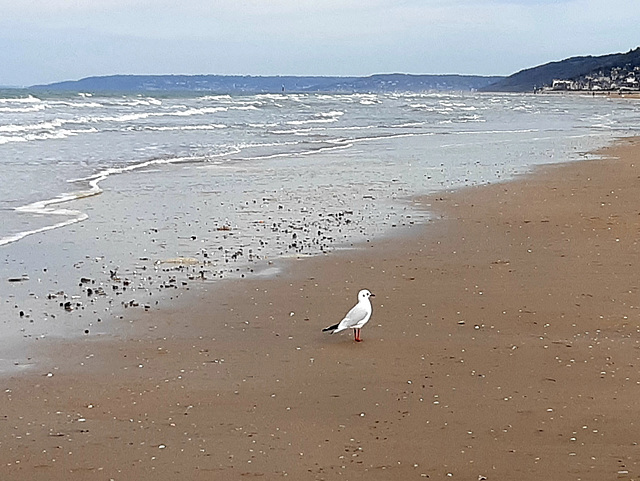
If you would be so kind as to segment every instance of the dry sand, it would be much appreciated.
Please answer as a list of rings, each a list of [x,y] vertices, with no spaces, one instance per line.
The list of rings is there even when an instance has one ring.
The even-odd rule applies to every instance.
[[[76,341],[57,344],[33,371],[0,380],[0,480],[138,480],[287,479],[402,480],[420,479],[509,480],[594,480],[639,478],[640,406],[640,312],[637,239],[640,226],[640,140],[631,139],[606,152],[613,158],[547,167],[514,182],[447,193],[421,200],[438,216],[425,227],[416,226],[396,238],[373,242],[361,248],[288,264],[286,274],[273,279],[233,281],[163,312],[130,313],[137,333],[125,339]],[[364,286],[375,292],[373,320],[362,330],[363,343],[355,343],[350,332],[329,336],[320,329],[340,319]]]

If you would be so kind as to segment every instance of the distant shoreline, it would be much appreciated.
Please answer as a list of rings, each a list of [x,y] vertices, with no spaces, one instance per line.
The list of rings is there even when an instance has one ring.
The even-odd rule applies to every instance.
[[[120,75],[89,77],[84,79],[29,86],[25,90],[30,91],[71,92],[129,92],[146,93],[191,92],[214,93],[329,93],[415,92],[428,91],[470,91],[482,89],[504,78],[500,76],[490,76],[447,74],[429,75],[400,74],[378,74],[364,77],[312,76],[238,76],[216,75]]]

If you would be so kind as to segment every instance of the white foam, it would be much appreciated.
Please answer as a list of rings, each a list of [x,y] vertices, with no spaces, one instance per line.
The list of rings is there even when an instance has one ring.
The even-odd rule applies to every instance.
[[[344,115],[344,111],[331,111],[329,112],[322,112],[315,114],[316,117],[325,118],[334,118],[339,117]]]
[[[70,179],[68,183],[89,182],[89,190],[63,194],[54,198],[35,202],[15,208],[15,211],[28,214],[51,216],[66,216],[70,219],[40,228],[24,231],[0,238],[0,246],[16,242],[28,236],[68,226],[88,219],[88,215],[78,210],[67,209],[56,207],[60,204],[98,195],[103,192],[99,185],[103,181],[112,175],[120,174],[137,170],[155,165],[165,165],[188,162],[205,161],[206,157],[176,157],[170,158],[155,159],[125,166],[108,168],[90,176],[82,178]],[[217,156],[229,155],[229,152],[223,152]]]
[[[335,118],[323,118],[321,119],[312,119],[304,120],[290,121],[286,122],[286,124],[291,125],[302,125],[320,123],[332,123],[337,121],[337,119]]]
[[[234,100],[231,96],[226,94],[221,94],[223,95],[209,95],[201,97],[198,100],[207,102],[212,101]]]
[[[304,120],[295,120],[286,122],[286,124],[291,125],[301,125],[319,123],[333,123],[338,121],[339,117],[343,116],[345,112],[339,111],[331,111],[329,112],[321,112],[314,114],[312,118]]]
[[[187,131],[210,130],[214,130],[227,128],[229,126],[222,124],[207,124],[203,125],[197,125],[177,126],[155,127],[151,126],[145,127],[145,130],[154,131]]]
[[[298,145],[301,143],[297,141],[289,141],[285,142],[277,142],[255,143],[242,143],[235,146],[240,149],[252,148],[271,147],[289,146],[294,145]]]
[[[155,116],[162,116],[166,115],[175,116],[184,116],[203,115],[220,112],[225,112],[229,110],[227,107],[206,107],[202,108],[192,108],[185,110],[178,110],[170,112],[162,113],[152,113],[148,115]]]
[[[5,144],[13,142],[25,142],[43,140],[51,140],[62,139],[84,133],[94,133],[99,131],[94,128],[89,128],[87,129],[62,129],[48,132],[28,133],[23,135],[5,136],[0,136],[0,144]]]
[[[395,124],[390,127],[397,128],[410,128],[419,127],[423,126],[427,124],[426,122],[406,122],[408,123],[396,124]]]
[[[64,106],[76,108],[101,108],[104,106],[97,102],[79,102],[56,100],[47,100],[46,106]]]
[[[116,100],[111,102],[119,105],[129,107],[147,106],[154,105],[162,105],[162,103],[159,99],[151,98],[141,98],[133,99],[125,97],[121,100]]]
[[[0,145],[9,143],[14,142],[27,142],[27,138],[20,136],[0,136]]]
[[[0,103],[17,103],[21,104],[28,103],[39,103],[43,101],[31,95],[27,96],[29,97],[9,98],[0,98]]]
[[[21,132],[25,132],[37,130],[50,130],[61,127],[63,125],[67,122],[67,120],[61,119],[54,119],[54,120],[42,122],[34,124],[27,124],[23,125],[15,124],[0,125],[0,132],[8,132],[12,133]]]
[[[109,177],[109,176],[137,170],[156,165],[166,165],[187,162],[202,161],[206,158],[199,156],[197,157],[177,157],[154,159],[138,163],[120,167],[110,167],[88,177],[72,179],[67,182],[71,183],[75,183],[84,181],[88,181],[91,188],[91,192],[98,193],[102,192],[98,184]]]
[[[347,131],[352,130],[356,131],[361,130],[368,130],[377,128],[380,126],[374,125],[369,125],[365,126],[353,126],[335,127],[331,127],[327,128],[333,131],[339,130],[342,131]],[[317,129],[320,130],[326,130],[324,129]]]
[[[55,198],[47,200],[39,201],[16,208],[17,212],[40,215],[53,216],[64,216],[70,218],[61,222],[35,229],[24,231],[1,238],[0,239],[0,247],[20,240],[28,236],[68,226],[86,220],[89,216],[81,211],[75,210],[65,209],[54,207],[60,204],[96,194],[90,191],[72,194],[63,194]]]
[[[20,233],[0,238],[0,246],[2,246],[19,241],[28,236],[49,231],[67,226],[84,220],[89,217],[84,214],[77,218],[68,220],[60,223],[33,230],[20,232]]]
[[[44,104],[35,104],[30,106],[24,107],[20,107],[0,106],[0,112],[13,113],[28,113],[41,111],[46,108]]]

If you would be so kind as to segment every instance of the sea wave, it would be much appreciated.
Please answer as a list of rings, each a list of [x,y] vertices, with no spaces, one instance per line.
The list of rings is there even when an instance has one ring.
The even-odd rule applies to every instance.
[[[85,214],[80,214],[75,217],[62,222],[36,229],[21,232],[0,238],[0,246],[2,246],[19,241],[23,239],[28,236],[45,232],[56,229],[61,228],[80,222],[81,222],[89,217]]]
[[[26,142],[28,141],[25,137],[19,136],[0,136],[0,145],[15,142]]]
[[[121,115],[109,116],[78,117],[72,122],[87,123],[115,122],[120,123],[144,120],[153,117],[184,117],[204,115],[228,111],[229,107],[214,107],[192,108],[184,106],[177,106],[174,110],[159,112],[155,111],[151,112],[127,113]]]
[[[124,166],[107,168],[87,177],[70,179],[66,182],[71,184],[84,182],[88,183],[88,189],[62,194],[53,198],[34,202],[15,208],[16,212],[41,216],[61,217],[68,217],[64,221],[56,222],[46,226],[14,233],[0,238],[0,247],[18,241],[28,236],[41,233],[68,226],[88,219],[89,215],[79,210],[69,209],[58,207],[62,204],[98,195],[104,192],[99,184],[111,176],[146,168],[156,165],[165,165],[192,162],[204,162],[214,157],[225,156],[233,152],[240,152],[237,147],[218,154],[206,157],[202,156],[175,157],[157,158]]]
[[[309,128],[306,128],[302,129],[281,129],[273,130],[269,131],[269,133],[276,134],[280,134],[287,135],[285,134],[302,135],[306,135],[318,130],[318,129]]]
[[[62,129],[52,132],[46,132],[35,134],[28,134],[23,137],[28,141],[41,140],[63,139],[85,133],[91,133],[98,132],[98,130],[94,128],[87,129]]]
[[[320,112],[315,114],[316,117],[325,118],[334,118],[343,116],[346,113],[343,111],[330,111],[328,112]]]
[[[34,202],[14,209],[18,212],[43,216],[62,216],[68,218],[63,221],[39,228],[23,231],[0,238],[0,247],[20,240],[28,236],[41,233],[71,225],[86,220],[88,215],[78,210],[66,209],[58,207],[60,204],[96,194],[90,191],[89,192],[67,193],[51,199]]]
[[[258,129],[276,127],[280,124],[276,123],[248,123],[247,126],[251,128],[260,128]]]
[[[0,104],[11,104],[15,103],[22,104],[28,103],[29,104],[42,102],[42,100],[31,95],[25,97],[10,97],[0,98]]]
[[[338,139],[331,141],[323,141],[320,146],[303,150],[286,152],[281,152],[250,157],[244,157],[238,160],[246,161],[255,160],[265,160],[279,158],[286,158],[312,155],[325,152],[344,149],[347,149],[353,146],[352,139]]]
[[[60,127],[69,121],[62,119],[55,119],[48,121],[32,124],[14,124],[0,125],[0,132],[14,133],[21,132],[25,132],[39,130],[52,130]]]
[[[114,115],[77,116],[67,118],[55,118],[35,123],[12,123],[0,126],[0,144],[6,144],[12,142],[26,142],[36,140],[46,140],[61,139],[82,133],[90,133],[97,132],[97,124],[116,123],[120,124],[135,123],[154,117],[179,117],[202,116],[228,111],[228,107],[219,107],[186,108],[160,112],[154,111],[130,112]],[[145,124],[143,130],[204,130],[226,128],[223,123],[212,123],[207,125],[197,126],[188,126],[168,125],[160,127]],[[44,103],[36,103],[27,99],[21,99],[25,105],[33,104],[43,108]],[[62,102],[57,108],[67,106],[68,102]],[[81,128],[70,129],[70,124]],[[0,113],[2,110],[4,104],[0,103]],[[14,111],[13,107],[5,107]],[[93,104],[84,103],[88,106]]]
[[[208,95],[197,98],[199,99],[197,100],[207,102],[214,101],[221,101],[234,100],[232,96],[227,94],[222,94],[220,95]]]
[[[209,130],[215,130],[228,128],[228,126],[224,124],[206,124],[202,125],[197,125],[175,126],[162,126],[158,127],[154,126],[146,126],[139,130],[158,131],[186,131]]]
[[[16,135],[0,136],[0,144],[5,144],[15,142],[24,142],[35,141],[50,140],[63,139],[81,134],[98,132],[98,129],[92,128],[88,128],[84,129],[60,129],[51,131],[47,131],[35,133],[26,133],[22,135]]]
[[[111,98],[105,101],[105,105],[111,105],[127,107],[154,106],[159,106],[163,104],[161,100],[152,97],[140,98],[132,98],[127,97],[120,99],[113,99]]]
[[[319,123],[330,123],[337,122],[340,117],[344,115],[344,112],[340,111],[332,111],[328,112],[321,112],[314,114],[311,118],[303,120],[294,120],[286,122],[287,125],[301,125]]]
[[[185,110],[177,110],[169,112],[154,112],[148,115],[156,117],[165,116],[184,116],[203,115],[215,113],[220,112],[225,112],[230,109],[227,107],[204,107],[202,108],[189,108]]]
[[[87,118],[87,121],[92,122],[128,122],[146,119],[150,117],[152,113],[146,112],[142,113],[129,113],[117,116],[95,117],[91,117]]]
[[[243,105],[241,106],[237,106],[229,107],[230,110],[259,110],[259,108],[255,105]]]
[[[57,107],[61,106],[73,108],[102,108],[103,104],[96,102],[81,102],[73,101],[51,100],[47,100],[45,105],[48,107]]]
[[[46,106],[45,104],[32,104],[34,105],[16,107],[10,106],[0,106],[0,112],[7,113],[30,113],[37,112],[45,110]]]

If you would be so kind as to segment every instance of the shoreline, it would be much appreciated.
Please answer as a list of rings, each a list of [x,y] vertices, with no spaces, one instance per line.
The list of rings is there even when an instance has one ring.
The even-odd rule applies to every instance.
[[[0,473],[3,479],[210,479],[215,476],[308,479],[611,479],[636,479],[640,466],[632,459],[640,439],[635,433],[638,343],[634,338],[640,328],[633,267],[638,259],[636,189],[640,172],[640,139],[628,138],[605,150],[609,158],[544,166],[512,181],[437,193],[422,200],[430,205],[435,218],[389,239],[375,239],[358,250],[288,261],[284,275],[266,279],[229,280],[190,303],[183,297],[162,311],[126,313],[140,335],[125,339],[56,341],[49,358],[36,371],[5,377],[0,409]],[[351,333],[329,336],[320,329],[338,320],[353,304],[359,288],[375,292],[373,320],[362,330],[363,343],[352,343]]]

